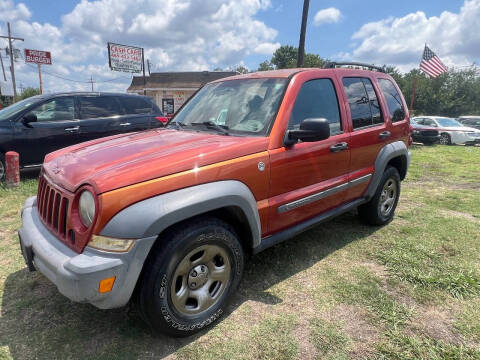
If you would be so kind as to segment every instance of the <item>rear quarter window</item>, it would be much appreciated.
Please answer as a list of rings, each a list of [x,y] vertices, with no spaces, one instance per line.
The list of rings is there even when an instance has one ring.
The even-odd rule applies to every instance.
[[[388,109],[392,120],[392,122],[397,122],[403,120],[405,117],[405,113],[400,95],[393,83],[389,80],[380,78],[378,81],[381,90],[386,100]]]
[[[126,114],[132,115],[137,114],[148,114],[152,113],[153,107],[151,102],[146,99],[142,97],[136,97],[132,96],[130,97],[124,96],[126,97],[120,97],[119,100],[124,108],[125,108]]]

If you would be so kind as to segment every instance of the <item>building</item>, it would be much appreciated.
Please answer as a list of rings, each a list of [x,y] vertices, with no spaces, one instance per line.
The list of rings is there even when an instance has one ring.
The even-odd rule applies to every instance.
[[[144,94],[144,87],[146,90],[146,95],[152,97],[165,115],[173,115],[193,93],[206,83],[229,76],[237,75],[237,72],[229,71],[216,71],[212,72],[206,71],[200,72],[171,72],[151,73],[151,75],[145,77],[145,87],[142,76],[134,76],[131,84],[126,92],[133,93]]]

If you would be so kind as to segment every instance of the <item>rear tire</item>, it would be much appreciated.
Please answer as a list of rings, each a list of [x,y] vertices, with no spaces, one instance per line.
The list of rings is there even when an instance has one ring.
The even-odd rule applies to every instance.
[[[439,143],[443,145],[452,145],[451,139],[450,135],[446,133],[442,133],[440,137],[440,139]]]
[[[385,171],[373,197],[369,202],[358,207],[359,216],[363,222],[372,225],[385,225],[393,219],[395,210],[397,205],[400,194],[400,176],[396,168],[389,166]]]
[[[243,274],[244,262],[244,253],[235,231],[226,223],[214,218],[196,218],[174,227],[158,239],[160,243],[152,250],[146,263],[139,284],[137,301],[142,317],[155,330],[172,336],[183,337],[191,335],[215,323],[225,312],[227,302],[237,288]]]

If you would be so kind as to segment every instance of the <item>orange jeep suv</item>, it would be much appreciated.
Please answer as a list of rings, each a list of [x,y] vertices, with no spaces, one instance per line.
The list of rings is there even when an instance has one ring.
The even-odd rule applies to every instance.
[[[263,250],[344,212],[357,208],[360,217],[369,224],[384,225],[392,219],[399,198],[401,181],[405,178],[409,164],[410,126],[404,98],[394,80],[380,68],[358,63],[368,70],[338,67],[346,63],[330,63],[324,69],[306,68],[259,72],[222,79],[205,85],[182,107],[165,128],[113,136],[76,145],[48,154],[45,159],[40,176],[37,196],[27,199],[22,211],[22,226],[19,231],[22,253],[30,270],[38,270],[54,283],[62,294],[74,301],[90,303],[101,309],[121,307],[134,298],[142,316],[154,329],[175,336],[187,336],[216,322],[222,315],[242,276],[246,256]]]

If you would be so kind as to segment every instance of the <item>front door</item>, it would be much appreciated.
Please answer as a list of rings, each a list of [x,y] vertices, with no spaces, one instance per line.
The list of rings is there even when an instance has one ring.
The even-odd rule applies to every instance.
[[[43,163],[45,155],[51,152],[74,144],[78,142],[78,137],[79,123],[75,113],[74,97],[70,96],[62,96],[46,101],[31,110],[37,117],[37,121],[24,125],[21,120],[16,121],[14,131],[15,143],[18,145],[16,151],[20,154],[22,166],[35,165]]]
[[[349,139],[349,134],[341,117],[333,79],[329,78],[307,80],[300,89],[295,102],[288,125],[288,129],[298,128],[303,120],[309,118],[325,118],[329,121],[331,135],[328,139],[316,142],[301,142],[289,147],[270,150],[271,174],[271,192],[269,200],[270,216],[269,233],[273,233],[305,220],[336,206],[344,201],[349,168],[350,152],[348,147]]]

